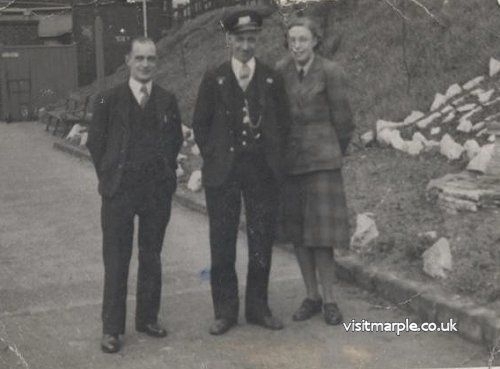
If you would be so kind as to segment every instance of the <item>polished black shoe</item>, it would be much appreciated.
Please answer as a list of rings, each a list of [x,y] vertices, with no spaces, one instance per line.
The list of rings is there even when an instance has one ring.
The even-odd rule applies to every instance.
[[[336,303],[328,303],[323,305],[323,311],[325,322],[330,325],[338,325],[342,323],[343,319],[342,313],[340,311]]]
[[[118,335],[104,334],[103,335],[101,341],[101,350],[105,353],[115,353],[119,351],[121,347],[120,341],[119,340]]]
[[[284,326],[282,322],[277,318],[271,315],[263,315],[265,316],[257,317],[247,317],[246,321],[250,324],[257,325],[267,329],[274,330],[280,330],[284,328]]]
[[[216,319],[212,324],[209,329],[209,333],[213,335],[221,335],[225,333],[238,323],[236,322],[238,321],[223,318],[221,319]]]
[[[309,319],[315,315],[321,312],[322,308],[322,299],[314,300],[307,298],[305,298],[302,303],[298,310],[294,313],[292,317],[293,321],[303,321]]]
[[[154,323],[150,323],[143,326],[139,326],[135,328],[139,332],[144,333],[152,337],[154,337],[161,338],[167,336],[167,331],[156,322]]]

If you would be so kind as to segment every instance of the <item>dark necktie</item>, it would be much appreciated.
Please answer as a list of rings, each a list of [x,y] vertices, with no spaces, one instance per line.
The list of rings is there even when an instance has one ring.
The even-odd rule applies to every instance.
[[[298,74],[299,83],[300,82],[302,82],[304,77],[305,73],[303,68],[300,68]]]
[[[139,104],[140,105],[142,109],[144,109],[149,99],[149,94],[146,85],[142,85],[141,89],[140,90],[141,94],[141,98]]]

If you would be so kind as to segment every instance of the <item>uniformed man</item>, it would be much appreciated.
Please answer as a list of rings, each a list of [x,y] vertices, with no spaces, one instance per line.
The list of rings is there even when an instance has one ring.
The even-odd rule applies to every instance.
[[[222,335],[237,323],[239,307],[238,284],[235,266],[237,237],[241,206],[243,197],[246,215],[249,256],[246,290],[245,313],[247,322],[274,330],[283,329],[283,323],[272,315],[268,302],[268,285],[271,263],[272,246],[275,236],[279,183],[283,172],[282,163],[284,144],[289,121],[288,103],[282,80],[274,71],[255,58],[255,50],[262,25],[262,17],[255,11],[247,9],[231,13],[221,21],[226,34],[232,58],[217,68],[206,72],[200,86],[193,119],[194,135],[203,159],[202,175],[209,217],[211,258],[211,283],[215,320],[210,329],[210,334]]]

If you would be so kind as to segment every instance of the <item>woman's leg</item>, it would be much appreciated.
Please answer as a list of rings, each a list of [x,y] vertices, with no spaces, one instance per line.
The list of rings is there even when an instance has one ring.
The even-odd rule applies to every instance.
[[[314,254],[314,250],[306,247],[296,246],[295,248],[295,252],[298,262],[303,278],[306,289],[307,298],[316,301],[321,299],[318,289],[318,284],[316,274],[316,266]]]
[[[333,291],[333,286],[336,279],[334,265],[333,252],[333,248],[314,248],[314,261],[319,273],[320,280],[322,288],[324,303],[334,303],[335,301]]]

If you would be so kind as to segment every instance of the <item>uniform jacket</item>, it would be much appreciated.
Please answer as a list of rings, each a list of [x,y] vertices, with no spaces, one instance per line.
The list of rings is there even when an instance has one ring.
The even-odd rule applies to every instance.
[[[303,78],[302,82],[299,81],[298,74],[294,61],[289,57],[277,63],[277,69],[283,76],[290,103],[293,121],[291,126],[286,156],[288,173],[297,174],[320,170],[339,169],[342,164],[342,156],[351,138],[354,128],[351,109],[346,94],[346,79],[341,68],[335,63],[316,54],[307,74]]]
[[[127,82],[107,91],[96,99],[88,137],[87,146],[92,157],[99,181],[99,193],[103,196],[113,196],[121,182],[129,145],[131,126],[129,114],[130,110],[130,89]],[[176,99],[174,95],[154,83],[150,97],[155,99],[156,107],[156,114],[159,130],[158,134],[162,136],[162,151],[159,156],[163,159],[166,175],[173,186],[171,191],[175,190],[176,175],[175,170],[177,166],[176,159],[181,147],[183,139],[180,116]]]
[[[193,118],[193,128],[196,142],[199,147],[203,158],[202,177],[205,186],[219,186],[224,182],[234,162],[236,151],[235,129],[242,119],[241,104],[235,95],[234,88],[239,88],[231,66],[231,62],[225,62],[217,68],[206,72],[202,80],[199,90]],[[284,173],[283,158],[290,120],[289,107],[282,79],[276,72],[256,59],[256,68],[253,78],[257,84],[262,117],[261,125],[263,142],[266,160],[278,180],[282,179]]]

